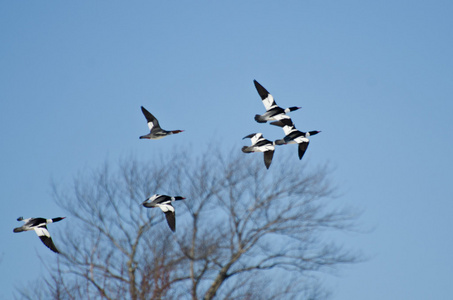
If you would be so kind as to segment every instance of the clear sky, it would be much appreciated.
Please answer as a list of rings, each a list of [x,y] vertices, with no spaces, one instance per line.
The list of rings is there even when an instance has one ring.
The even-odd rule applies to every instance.
[[[311,0],[267,1],[21,1],[0,1],[0,199],[0,299],[11,299],[14,288],[45,273],[44,261],[56,255],[42,245],[34,233],[13,234],[12,229],[18,225],[17,217],[56,217],[65,215],[52,199],[51,181],[67,184],[74,176],[108,160],[114,162],[131,154],[146,160],[171,149],[179,151],[203,151],[217,142],[229,149],[249,144],[241,138],[252,132],[262,132],[267,139],[282,138],[281,128],[256,123],[252,116],[265,110],[252,83],[254,78],[271,92],[280,106],[303,106],[290,115],[300,131],[321,130],[320,134],[313,137],[302,163],[298,161],[296,146],[290,144],[277,150],[294,152],[295,163],[321,164],[330,163],[335,169],[332,178],[343,194],[338,200],[363,210],[360,226],[369,232],[338,237],[347,246],[363,251],[370,260],[344,268],[335,276],[324,276],[337,300],[364,299],[371,300],[394,299],[447,299],[453,296],[453,140],[453,1],[365,1]],[[185,129],[184,133],[158,141],[138,140],[148,130],[140,108],[141,104],[153,113],[165,129]],[[66,234],[54,226],[50,230],[58,246],[58,235]],[[277,152],[273,164],[280,160]]]

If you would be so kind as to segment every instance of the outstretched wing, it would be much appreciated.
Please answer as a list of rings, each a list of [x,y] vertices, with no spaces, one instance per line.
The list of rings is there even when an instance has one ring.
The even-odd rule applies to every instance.
[[[43,243],[50,249],[54,252],[56,253],[60,253],[59,251],[54,244],[51,238],[46,226],[45,225],[43,226],[37,227],[34,229],[37,234]]]
[[[299,159],[301,160],[309,144],[309,143],[308,139],[306,142],[299,143],[298,150]]]
[[[261,85],[255,80],[254,79],[254,84],[258,92],[267,111],[276,106],[278,106],[277,105],[272,95]]]
[[[175,232],[175,212],[173,211],[169,211],[165,212],[166,219],[169,226],[172,231]]]
[[[142,106],[141,107],[142,113],[143,113],[148,123],[148,126],[151,131],[154,127],[160,128],[160,126],[158,120],[147,110]]]
[[[288,118],[283,118],[278,121],[277,121],[272,122],[269,124],[277,126],[282,127],[283,131],[284,131],[285,135],[289,135],[295,128],[295,124],[292,122],[291,118],[287,117]]]
[[[269,151],[264,152],[264,160],[266,168],[269,169],[269,168],[271,164],[274,153],[275,152],[271,150]]]

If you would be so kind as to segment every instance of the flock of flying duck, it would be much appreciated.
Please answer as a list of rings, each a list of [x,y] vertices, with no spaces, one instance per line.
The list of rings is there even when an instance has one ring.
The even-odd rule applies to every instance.
[[[267,169],[270,167],[275,149],[275,145],[294,144],[298,144],[298,152],[299,158],[301,160],[309,144],[309,137],[317,134],[321,131],[314,131],[304,132],[297,130],[291,119],[286,113],[300,109],[302,107],[291,107],[284,109],[277,105],[272,95],[261,85],[255,80],[254,81],[255,86],[261,98],[266,110],[265,114],[259,115],[255,115],[255,120],[259,123],[265,123],[268,121],[274,121],[269,124],[282,127],[285,134],[285,138],[272,141],[268,140],[263,137],[262,133],[253,133],[246,136],[242,139],[250,138],[252,145],[242,147],[243,153],[263,152],[264,156],[264,162]]]
[[[281,127],[285,134],[284,138],[273,141],[268,140],[263,137],[262,133],[253,133],[246,136],[242,139],[251,138],[251,146],[243,146],[241,150],[245,153],[263,152],[264,156],[264,162],[267,169],[270,167],[274,153],[276,145],[294,144],[298,144],[298,155],[301,160],[309,144],[309,137],[321,132],[315,131],[304,132],[297,130],[291,119],[286,113],[300,109],[300,107],[291,107],[284,109],[278,106],[273,97],[264,87],[254,80],[254,84],[261,98],[266,110],[265,114],[259,115],[255,115],[255,120],[259,123],[265,123],[269,121],[274,121],[269,124]],[[39,218],[32,218],[24,219],[20,217],[16,220],[25,222],[24,226],[14,228],[13,233],[34,230],[42,242],[51,250],[56,253],[60,253],[54,244],[46,225],[63,220],[66,217],[60,217],[51,219]],[[149,208],[159,207],[164,213],[170,229],[174,232],[176,228],[175,210],[171,203],[186,198],[179,196],[171,196],[156,194],[142,202],[143,206]],[[143,139],[160,139],[166,136],[183,132],[183,130],[172,130],[168,131],[161,128],[157,119],[147,110],[141,105],[141,109],[147,121],[150,132],[138,138]]]

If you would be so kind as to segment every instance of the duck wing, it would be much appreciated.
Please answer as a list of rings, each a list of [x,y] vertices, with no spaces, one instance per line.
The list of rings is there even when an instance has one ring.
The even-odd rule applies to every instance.
[[[37,227],[34,229],[37,234],[43,243],[50,249],[54,252],[56,253],[60,253],[59,251],[54,244],[51,238],[50,234],[45,225]]]
[[[298,151],[299,159],[301,160],[309,144],[309,141],[305,141],[300,143],[299,142]]]
[[[148,123],[148,128],[149,126],[150,131],[154,128],[160,128],[160,126],[158,120],[147,110],[142,106],[141,107],[142,113],[143,113]]]
[[[169,226],[172,231],[175,232],[175,212],[173,211],[169,211],[165,212],[166,219]]]
[[[267,169],[269,169],[270,166],[273,158],[274,152],[274,150],[272,150],[264,152],[264,162]]]
[[[268,111],[274,107],[277,107],[277,105],[272,95],[261,85],[255,80],[254,79],[254,84],[256,89],[259,94],[266,109],[266,111]]]

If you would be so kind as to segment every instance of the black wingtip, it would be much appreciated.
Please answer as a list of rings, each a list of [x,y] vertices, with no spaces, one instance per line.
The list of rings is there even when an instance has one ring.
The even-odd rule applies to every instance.
[[[46,236],[39,236],[39,237],[45,246],[46,246],[52,251],[58,254],[61,252],[56,248],[56,247],[53,242],[52,239]]]
[[[166,214],[165,215],[168,225],[172,232],[175,232],[176,224],[175,213],[170,211],[168,211],[164,213]]]
[[[255,80],[254,79],[254,84],[256,89],[262,100],[266,99],[268,96],[269,92],[260,84]]]
[[[274,152],[275,151],[272,150],[264,152],[264,162],[267,169],[269,169],[270,165],[271,165],[274,153]]]
[[[298,151],[299,159],[301,160],[305,153],[308,147],[309,143],[309,142],[300,143],[298,147]]]
[[[142,106],[141,107],[142,113],[145,114],[150,112]]]
[[[251,138],[257,134],[258,133],[252,133],[248,135],[242,138],[242,139]]]

